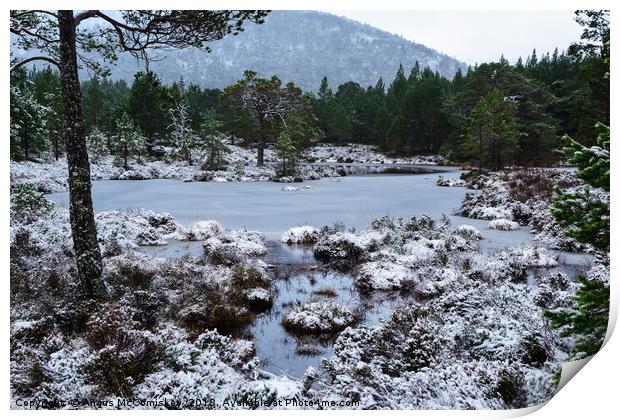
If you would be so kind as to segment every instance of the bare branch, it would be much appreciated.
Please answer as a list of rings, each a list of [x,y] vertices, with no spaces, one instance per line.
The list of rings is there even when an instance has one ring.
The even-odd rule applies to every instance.
[[[55,60],[49,57],[45,56],[34,56],[23,60],[17,63],[11,67],[10,71],[12,72],[22,66],[30,62],[35,61],[45,61],[59,67],[59,63]]]

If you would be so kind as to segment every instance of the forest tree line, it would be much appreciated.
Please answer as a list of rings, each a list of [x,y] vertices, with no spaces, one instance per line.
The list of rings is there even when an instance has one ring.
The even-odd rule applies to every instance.
[[[237,83],[222,90],[203,88],[195,84],[186,85],[182,80],[166,86],[153,72],[137,72],[131,82],[94,77],[81,83],[85,128],[98,151],[117,154],[127,167],[127,155],[158,156],[161,146],[176,145],[180,156],[192,163],[191,150],[207,145],[219,150],[224,146],[212,140],[216,132],[239,138],[244,146],[258,145],[258,163],[262,164],[262,151],[267,144],[274,143],[292,159],[301,150],[318,141],[340,144],[358,143],[375,145],[390,155],[441,154],[455,161],[468,161],[480,166],[494,168],[510,165],[541,165],[553,163],[562,158],[559,141],[563,135],[568,135],[585,145],[591,145],[597,134],[595,128],[597,121],[609,126],[609,50],[608,46],[609,28],[599,25],[590,28],[601,39],[587,47],[576,43],[566,51],[538,56],[535,50],[525,59],[512,64],[504,59],[471,67],[465,72],[458,71],[450,80],[427,68],[399,69],[389,85],[380,79],[374,86],[363,87],[352,80],[333,89],[325,77],[315,93],[304,92],[292,82],[285,84],[277,77],[261,78],[248,70]],[[11,158],[29,159],[47,150],[58,159],[63,153],[62,124],[62,103],[58,73],[51,68],[13,71],[11,81]]]

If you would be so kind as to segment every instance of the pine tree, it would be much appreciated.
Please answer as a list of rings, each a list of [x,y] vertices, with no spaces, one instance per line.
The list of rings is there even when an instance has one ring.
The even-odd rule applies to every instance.
[[[281,168],[282,168],[281,172],[282,176],[288,176],[294,174],[295,172],[298,159],[298,153],[297,148],[290,134],[288,129],[282,129],[279,134],[277,142],[275,146],[277,154],[280,159],[282,164]]]
[[[518,138],[519,134],[514,117],[514,104],[497,89],[494,89],[477,103],[470,115],[467,134],[464,147],[470,157],[478,159],[480,169],[486,165],[496,169],[501,168],[507,163],[511,163],[514,154],[518,148]]]
[[[117,123],[117,135],[115,141],[115,147],[117,155],[120,156],[123,162],[123,166],[126,170],[129,169],[129,158],[133,156],[137,158],[138,163],[140,163],[142,157],[146,155],[147,139],[141,133],[126,113],[124,113]]]
[[[288,113],[294,110],[301,114],[312,114],[309,99],[301,90],[290,81],[284,88],[280,79],[275,75],[268,79],[258,78],[256,72],[247,69],[244,73],[244,78],[225,89],[221,97],[222,104],[230,111],[243,113],[252,125],[248,134],[258,140],[257,155],[257,166],[264,166],[264,150],[266,145],[277,131],[279,125],[283,123]]]
[[[137,126],[144,132],[150,144],[152,144],[157,136],[162,136],[166,127],[167,117],[165,109],[166,100],[165,91],[158,76],[151,72],[139,72],[135,74],[133,83],[131,87],[128,105],[128,112]]]
[[[47,118],[51,113],[51,109],[43,105],[36,100],[33,82],[27,78],[26,72],[22,70],[12,74],[10,92],[10,141],[11,157],[14,159],[29,159],[48,148],[47,137],[48,139],[47,122]]]
[[[89,152],[92,157],[93,161],[97,161],[106,156],[109,155],[110,151],[108,147],[108,140],[105,134],[103,133],[95,126],[91,131],[91,133],[88,137]]]
[[[198,132],[202,123],[205,110],[215,110],[218,104],[218,99],[221,93],[221,89],[203,89],[198,85],[190,83],[184,91],[184,97],[185,101],[188,106],[188,110],[191,128],[196,132]]]
[[[332,120],[333,116],[334,96],[332,91],[329,86],[327,78],[323,76],[314,104],[314,112],[318,120],[318,125],[322,130],[327,138],[333,141],[333,127]]]
[[[82,104],[84,112],[84,120],[86,129],[89,131],[96,127],[101,125],[100,117],[101,118],[105,102],[103,86],[100,78],[96,75],[89,80],[82,83],[82,93],[83,99]]]
[[[188,110],[187,104],[182,100],[177,103],[175,107],[170,109],[169,112],[171,123],[168,127],[170,131],[170,139],[176,155],[181,157],[188,162],[189,166],[193,165],[192,152],[199,147],[201,142],[199,137],[194,133],[190,126]]]
[[[586,147],[568,137],[564,137],[568,145],[564,150],[572,158],[568,161],[578,167],[577,175],[588,184],[584,190],[575,192],[558,192],[551,211],[559,224],[566,228],[566,234],[580,242],[592,245],[604,260],[610,249],[610,210],[606,200],[602,200],[590,192],[590,188],[596,188],[606,192],[610,192],[610,128],[598,123],[599,134],[596,146]],[[609,284],[603,279],[577,276],[581,285],[573,299],[573,306],[546,312],[553,328],[559,329],[562,335],[575,338],[575,344],[570,357],[575,360],[595,354],[601,348],[608,327],[609,307]]]
[[[405,114],[409,111],[405,109],[405,104],[408,87],[408,82],[405,76],[403,67],[401,63],[395,77],[388,90],[386,96],[386,105],[391,115],[389,126],[386,132],[386,146],[391,153],[403,154],[408,122]]]
[[[200,135],[202,139],[204,149],[207,154],[207,160],[205,164],[205,168],[211,170],[217,170],[221,169],[223,162],[223,155],[229,152],[230,150],[223,141],[222,135],[218,130],[222,127],[223,123],[218,119],[214,110],[209,110],[204,113],[200,129]]]
[[[487,102],[481,99],[472,110],[469,116],[467,130],[465,140],[462,145],[462,152],[464,156],[471,157],[477,160],[478,164],[478,170],[481,172],[484,166],[488,164],[486,157],[491,128],[491,118]]]
[[[610,230],[609,207],[607,203],[597,198],[589,188],[600,189],[608,193],[610,189],[610,128],[602,124],[596,125],[600,131],[596,146],[586,147],[567,136],[563,137],[567,145],[564,149],[565,153],[572,158],[568,161],[578,167],[577,175],[589,185],[583,191],[571,192],[564,192],[558,191],[558,196],[552,209],[552,213],[561,225],[566,228],[567,235],[582,243],[590,244],[599,250],[608,251],[610,242]]]
[[[63,127],[62,119],[63,111],[63,104],[59,74],[49,66],[40,71],[34,70],[30,73],[30,78],[34,84],[34,92],[36,101],[50,110],[45,116],[46,137],[50,144],[55,160],[59,159],[64,150]]]

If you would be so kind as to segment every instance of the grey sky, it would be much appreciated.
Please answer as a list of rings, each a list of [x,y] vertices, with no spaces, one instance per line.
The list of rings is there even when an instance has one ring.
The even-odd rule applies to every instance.
[[[535,47],[538,53],[551,52],[557,46],[560,51],[567,48],[569,44],[578,40],[582,29],[574,20],[574,11],[383,11],[358,11],[324,10],[327,12],[369,24],[386,31],[400,35],[407,39],[420,43],[471,64],[496,60],[503,54],[513,63],[521,55],[524,59]]]

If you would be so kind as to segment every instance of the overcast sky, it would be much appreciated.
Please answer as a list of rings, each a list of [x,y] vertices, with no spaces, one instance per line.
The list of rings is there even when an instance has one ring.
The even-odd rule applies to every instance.
[[[521,55],[524,59],[535,47],[538,54],[552,50],[557,46],[560,51],[567,48],[572,42],[579,40],[581,28],[574,20],[574,11],[353,11],[325,10],[327,12],[353,19],[402,36],[407,39],[417,42],[471,64],[497,60],[502,54],[513,63]]]

